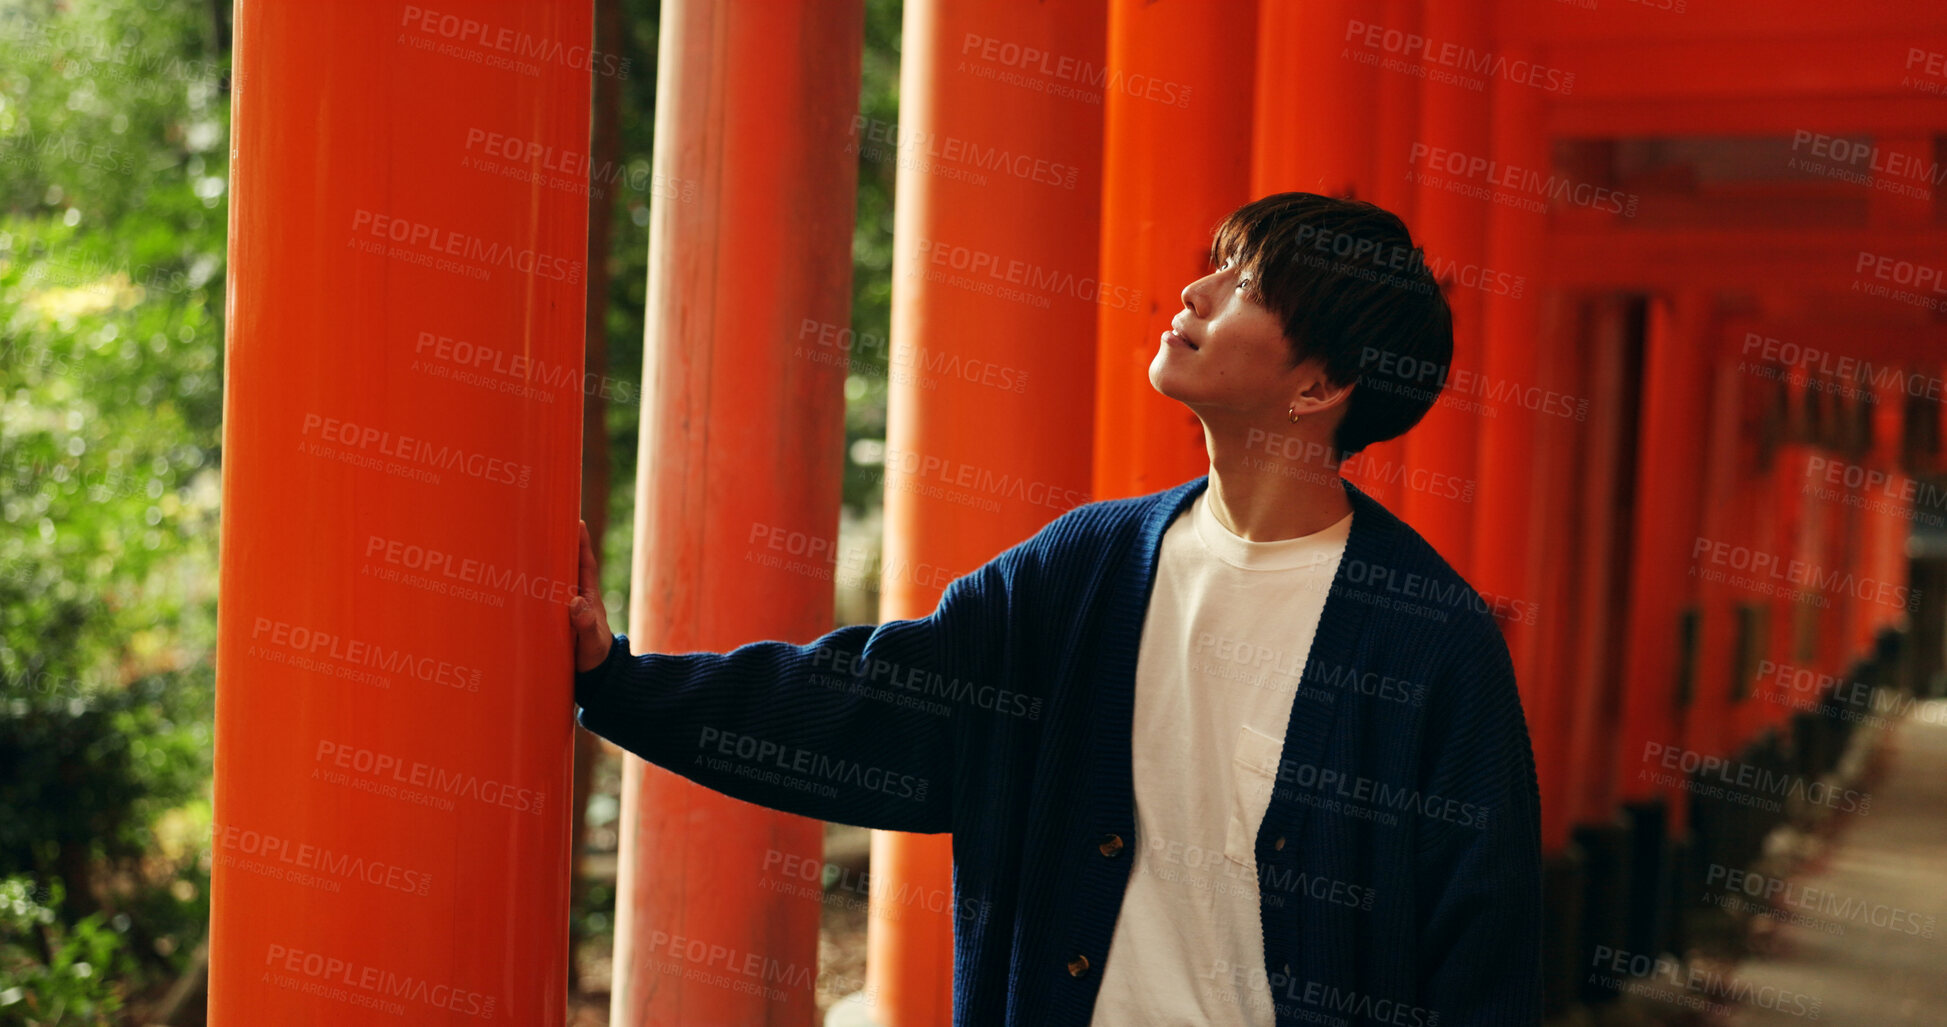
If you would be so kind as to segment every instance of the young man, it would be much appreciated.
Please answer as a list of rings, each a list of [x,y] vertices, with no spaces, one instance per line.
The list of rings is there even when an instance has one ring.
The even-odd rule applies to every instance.
[[[1291,192],[1248,203],[1218,225],[1209,274],[1191,283],[1149,369],[1152,386],[1198,414],[1210,459],[1209,474],[1157,494],[1082,504],[950,585],[928,617],[840,628],[806,645],[762,640],[720,653],[636,654],[606,626],[585,529],[574,624],[580,723],[642,757],[721,792],[778,810],[882,829],[952,833],[955,873],[955,919],[954,1024],[1046,1025],[1367,1023],[1424,1027],[1540,1022],[1540,798],[1507,648],[1484,602],[1413,530],[1338,475],[1343,458],[1416,425],[1437,397],[1453,352],[1450,311],[1400,220],[1370,204]]]

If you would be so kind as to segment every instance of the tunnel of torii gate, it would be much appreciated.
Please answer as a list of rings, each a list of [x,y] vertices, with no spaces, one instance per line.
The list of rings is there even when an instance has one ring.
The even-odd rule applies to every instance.
[[[1938,687],[1941,430],[1947,242],[1937,198],[1947,109],[1947,8],[1928,0],[1842,5],[1804,0],[1255,0],[905,0],[891,347],[1006,367],[1018,389],[955,375],[892,377],[886,442],[883,619],[924,616],[945,586],[1078,502],[1156,492],[1207,470],[1196,419],[1150,387],[1144,371],[1221,214],[1254,196],[1291,189],[1369,198],[1404,217],[1440,273],[1456,315],[1456,361],[1442,400],[1419,428],[1348,463],[1346,473],[1424,534],[1491,602],[1513,654],[1543,794],[1552,1013],[1609,998],[1574,976],[1575,955],[1594,943],[1651,953],[1681,942],[1688,867],[1748,861],[1777,815],[1687,783],[1727,764],[1816,776],[1834,761],[1861,685]],[[557,157],[587,153],[591,75],[632,73],[590,50],[590,0],[479,0],[462,15],[412,5],[237,3],[211,1023],[563,1023],[573,709],[564,606],[574,582],[582,391],[583,333],[587,193]],[[657,66],[656,182],[652,209],[629,633],[638,651],[728,650],[756,638],[808,641],[832,626],[831,580],[747,562],[753,529],[836,538],[846,370],[792,355],[806,331],[848,327],[863,0],[664,0]],[[821,859],[820,825],[720,796],[630,757],[625,772],[612,1010],[614,1023],[812,1023],[820,901],[772,884],[782,858]],[[860,1014],[887,1027],[950,1022],[950,837],[878,834],[873,842],[869,960]],[[783,997],[669,972],[674,938],[784,967]],[[1063,175],[959,174],[929,141],[952,139],[1060,167]],[[970,505],[930,480],[963,470],[1037,486]],[[969,267],[1042,269],[1060,287],[970,288]],[[412,654],[380,689],[351,672],[369,651]],[[311,860],[380,868],[336,890],[299,871]],[[487,132],[533,144],[488,151]]]

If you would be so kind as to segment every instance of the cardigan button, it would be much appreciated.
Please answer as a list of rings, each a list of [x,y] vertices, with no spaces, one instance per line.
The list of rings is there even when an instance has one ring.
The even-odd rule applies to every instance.
[[[1097,849],[1106,857],[1115,857],[1124,847],[1124,842],[1118,835],[1112,833],[1101,836]]]
[[[1066,964],[1071,976],[1079,978],[1086,973],[1090,965],[1089,961],[1085,955],[1077,954]]]
[[[1273,847],[1277,850],[1282,850],[1285,844],[1285,837],[1281,836],[1275,839]]]

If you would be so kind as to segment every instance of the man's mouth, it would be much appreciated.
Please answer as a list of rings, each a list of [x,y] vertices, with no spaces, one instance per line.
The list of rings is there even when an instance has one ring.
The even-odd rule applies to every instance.
[[[1184,334],[1172,327],[1164,332],[1162,340],[1165,345],[1176,344],[1194,350],[1199,348],[1197,344]]]

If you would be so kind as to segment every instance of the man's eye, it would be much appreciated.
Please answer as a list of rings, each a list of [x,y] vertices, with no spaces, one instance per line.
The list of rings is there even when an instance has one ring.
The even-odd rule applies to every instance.
[[[1251,280],[1247,278],[1240,278],[1237,288],[1241,290],[1248,290],[1251,284]]]

